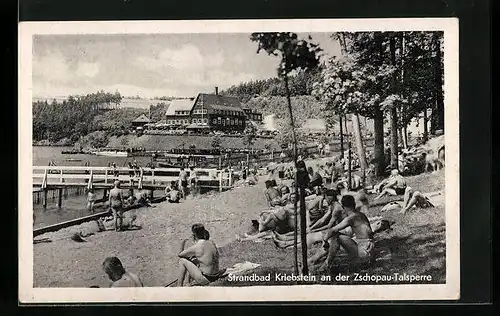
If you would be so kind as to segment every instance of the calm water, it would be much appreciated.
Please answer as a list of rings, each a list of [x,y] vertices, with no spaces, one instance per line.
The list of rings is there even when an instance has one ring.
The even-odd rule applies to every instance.
[[[48,194],[47,208],[43,208],[42,203],[38,204],[33,201],[33,207],[36,217],[34,228],[38,228],[91,214],[86,208],[86,194],[69,194],[62,202],[62,208],[58,207],[57,191],[54,191],[54,198],[52,198],[52,191]],[[83,166],[87,160],[91,166],[108,166],[108,164],[114,162],[119,166],[123,166],[134,158],[128,157],[108,157],[80,154],[73,155],[61,154],[61,151],[71,149],[71,147],[57,147],[33,146],[33,165],[46,166],[51,161],[55,162],[59,166],[63,165],[68,166]],[[149,157],[136,157],[137,161],[140,165],[144,165],[151,160]],[[98,190],[96,193],[98,198],[102,197],[103,192]],[[105,210],[96,206],[96,213]]]

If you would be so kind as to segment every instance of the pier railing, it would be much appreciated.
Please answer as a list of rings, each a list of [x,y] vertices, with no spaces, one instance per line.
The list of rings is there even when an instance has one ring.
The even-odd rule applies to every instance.
[[[141,168],[137,169],[123,168],[96,167],[76,166],[33,166],[33,186],[35,190],[45,190],[51,188],[74,187],[103,188],[111,188],[116,180],[120,180],[122,188],[134,188],[163,189],[172,181],[177,181],[179,178],[180,169],[176,168]],[[219,188],[221,190],[231,188],[233,184],[233,174],[231,170],[208,169],[196,168],[195,171],[197,175],[198,183],[199,187]],[[189,176],[190,170],[186,170]]]

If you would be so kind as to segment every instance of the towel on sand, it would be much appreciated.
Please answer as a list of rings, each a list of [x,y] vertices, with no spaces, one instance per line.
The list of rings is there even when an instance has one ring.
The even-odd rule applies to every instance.
[[[248,261],[246,261],[242,263],[237,263],[235,264],[231,267],[226,270],[226,274],[231,274],[235,275],[243,273],[247,271],[252,270],[260,266],[260,264],[253,263]]]

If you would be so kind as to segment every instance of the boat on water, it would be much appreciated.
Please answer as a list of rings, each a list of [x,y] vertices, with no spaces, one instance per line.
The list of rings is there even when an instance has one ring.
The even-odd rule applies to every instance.
[[[100,149],[96,151],[92,152],[92,154],[99,156],[122,157],[129,157],[130,155],[130,153],[129,152],[125,150],[113,149],[103,148],[105,149]]]

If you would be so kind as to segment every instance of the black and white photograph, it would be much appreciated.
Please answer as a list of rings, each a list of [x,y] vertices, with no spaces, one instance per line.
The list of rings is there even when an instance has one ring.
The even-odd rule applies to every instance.
[[[20,196],[19,229],[19,296],[21,302],[125,302],[413,300],[459,299],[460,293],[459,219],[458,20],[440,19],[173,21],[99,22],[22,22],[19,28],[19,186]]]

